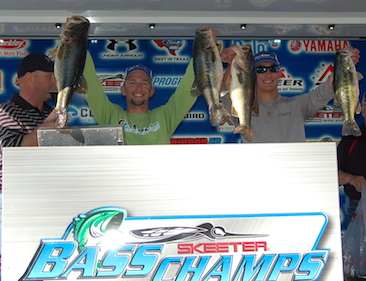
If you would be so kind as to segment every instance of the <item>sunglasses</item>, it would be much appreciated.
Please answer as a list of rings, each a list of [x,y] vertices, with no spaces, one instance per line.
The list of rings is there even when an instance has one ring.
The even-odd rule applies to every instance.
[[[274,66],[266,67],[264,66],[256,67],[256,72],[259,73],[266,73],[268,69],[272,72],[278,72],[280,69],[280,67],[276,65]]]

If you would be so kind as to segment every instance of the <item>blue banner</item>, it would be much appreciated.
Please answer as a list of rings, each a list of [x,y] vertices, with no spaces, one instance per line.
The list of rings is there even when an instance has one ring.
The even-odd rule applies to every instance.
[[[142,63],[153,70],[153,85],[157,89],[150,101],[150,109],[165,104],[181,80],[193,52],[193,40],[175,39],[150,40],[144,39],[94,39],[89,41],[89,50],[94,60],[98,75],[106,93],[112,102],[119,104],[122,108],[126,108],[126,102],[120,91],[120,87],[124,80],[124,71],[126,67],[138,63]],[[246,40],[237,38],[232,40],[219,40],[219,47],[223,49],[232,45],[250,44],[254,53],[265,50],[277,52],[281,65],[282,77],[279,83],[279,90],[281,94],[291,96],[308,92],[321,83],[325,82],[333,70],[335,53],[337,49],[350,45],[359,49],[362,54],[366,47],[365,42],[361,41],[326,40]],[[210,125],[206,102],[201,95],[195,104],[177,129],[171,140],[171,144],[208,143],[216,144],[240,142],[240,136],[233,133],[234,125],[228,120],[223,120],[216,128]],[[44,39],[4,39],[0,44],[0,102],[10,99],[13,94],[19,91],[16,71],[18,64],[23,57],[30,53],[38,52],[47,54],[51,50],[57,47],[58,40]],[[308,120],[305,125],[307,141],[338,141],[342,138],[341,131],[343,115],[339,108],[333,108],[333,100],[327,106]],[[75,93],[69,106],[69,126],[81,126],[96,125],[95,121],[84,98],[81,94]],[[366,76],[366,61],[361,59],[356,69]],[[366,90],[362,79],[359,86],[362,95]],[[355,120],[361,124],[363,120],[362,116],[358,115]],[[55,104],[50,100],[51,105]]]

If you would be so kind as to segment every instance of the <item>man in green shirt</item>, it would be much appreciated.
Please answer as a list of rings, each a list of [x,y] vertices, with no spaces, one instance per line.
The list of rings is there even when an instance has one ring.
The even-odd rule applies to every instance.
[[[125,80],[121,90],[122,95],[126,97],[127,105],[127,110],[122,109],[119,105],[112,103],[104,92],[101,84],[96,74],[94,63],[90,54],[88,52],[84,71],[84,75],[88,85],[88,91],[85,95],[86,100],[98,125],[115,125],[119,124],[123,127],[124,141],[126,145],[165,144],[170,144],[170,138],[186,114],[194,104],[197,99],[190,94],[194,77],[193,65],[191,60],[179,85],[174,93],[166,104],[152,110],[148,110],[149,99],[155,92],[152,82],[152,72],[146,67],[142,65],[135,65],[127,68],[125,74]]]

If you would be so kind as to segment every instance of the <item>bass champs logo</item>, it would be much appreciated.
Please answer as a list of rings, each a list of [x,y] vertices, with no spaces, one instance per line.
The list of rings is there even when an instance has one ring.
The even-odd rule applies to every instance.
[[[318,280],[328,260],[329,250],[315,250],[327,223],[327,218],[324,214],[251,215],[176,217],[127,218],[127,212],[120,208],[105,207],[96,209],[74,218],[61,239],[41,239],[40,245],[24,275],[18,280],[108,280],[112,279],[139,280],[246,280],[281,280],[283,274],[293,280]],[[302,231],[298,231],[294,225],[301,225]]]

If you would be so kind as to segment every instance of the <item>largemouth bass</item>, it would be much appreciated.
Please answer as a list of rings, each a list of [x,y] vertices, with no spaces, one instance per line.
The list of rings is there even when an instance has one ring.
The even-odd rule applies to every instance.
[[[57,101],[55,109],[58,117],[55,123],[56,127],[60,128],[66,126],[67,122],[67,108],[73,94],[76,89],[81,93],[86,91],[85,86],[81,86],[81,80],[86,58],[88,39],[88,32],[90,24],[88,20],[81,16],[72,16],[71,18],[67,18],[66,25],[64,29],[60,35],[61,41],[56,51],[55,58],[55,75],[57,82],[58,93],[57,97]]]
[[[230,46],[236,55],[233,60],[229,68],[230,72],[229,80],[230,82],[230,98],[232,102],[231,116],[239,118],[239,125],[234,129],[234,133],[242,133],[247,140],[252,140],[253,136],[253,133],[251,125],[251,116],[253,107],[255,100],[255,94],[256,76],[254,64],[254,58],[250,45],[243,45],[241,46]]]
[[[195,96],[203,94],[209,108],[210,122],[212,126],[217,126],[222,118],[231,116],[226,109],[221,106],[219,98],[220,98],[220,91],[222,90],[223,70],[223,66],[220,58],[220,54],[213,35],[213,30],[209,27],[201,27],[196,30],[194,44],[193,57],[195,80],[191,93]]]
[[[352,49],[341,49],[336,52],[334,66],[334,78],[333,85],[335,93],[334,103],[334,107],[340,107],[343,112],[344,118],[342,130],[342,135],[345,136],[349,135],[360,136],[361,132],[359,127],[354,118],[355,113],[359,114],[361,111],[361,107],[359,101],[359,86],[358,81],[363,78],[361,74],[357,72],[351,57]]]

